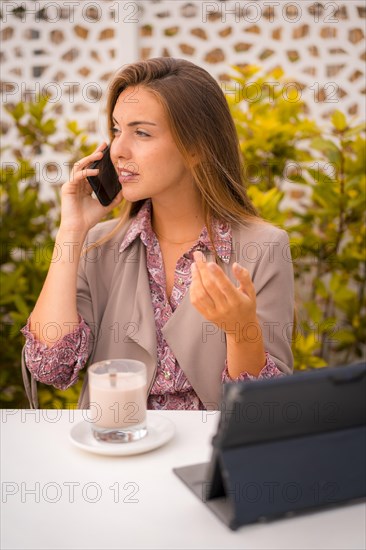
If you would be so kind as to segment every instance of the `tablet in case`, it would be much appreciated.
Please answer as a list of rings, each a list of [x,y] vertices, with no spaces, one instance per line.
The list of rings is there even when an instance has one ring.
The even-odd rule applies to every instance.
[[[223,521],[232,529],[263,519],[272,519],[290,513],[327,506],[365,497],[366,493],[366,403],[366,363],[358,363],[353,365],[295,373],[291,377],[229,383],[224,385],[224,393],[218,430],[212,440],[213,450],[210,462],[177,468],[172,471]]]

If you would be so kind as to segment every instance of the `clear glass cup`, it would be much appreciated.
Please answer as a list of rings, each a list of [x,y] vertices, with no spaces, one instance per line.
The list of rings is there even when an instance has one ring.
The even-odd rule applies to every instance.
[[[127,359],[111,359],[95,363],[88,368],[89,386],[92,432],[95,438],[100,441],[112,443],[126,443],[139,440],[147,435],[146,420],[147,390],[147,382],[146,367],[143,362]]]

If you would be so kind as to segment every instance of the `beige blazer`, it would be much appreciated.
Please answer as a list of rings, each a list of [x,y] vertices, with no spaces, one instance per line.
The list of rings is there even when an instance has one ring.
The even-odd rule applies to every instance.
[[[152,386],[157,368],[157,346],[155,324],[146,264],[146,249],[138,237],[123,253],[118,251],[129,223],[109,241],[95,249],[89,251],[81,261],[79,266],[77,299],[79,312],[92,330],[89,364],[108,358],[130,358],[143,361],[147,365],[148,381],[148,394]],[[294,277],[287,233],[267,223],[258,221],[233,230],[233,252],[229,264],[219,261],[220,265],[232,281],[236,282],[231,270],[232,262],[237,261],[249,270],[257,295],[257,314],[262,328],[266,349],[283,373],[291,374],[293,367],[291,344],[294,310]],[[163,335],[195,391],[205,406],[210,409],[219,409],[222,390],[221,376],[226,358],[225,333],[210,323],[190,304],[189,290],[163,329]],[[86,244],[91,244],[107,234],[117,224],[115,219],[97,225],[89,232]],[[78,404],[79,408],[89,408],[88,381],[86,375]]]

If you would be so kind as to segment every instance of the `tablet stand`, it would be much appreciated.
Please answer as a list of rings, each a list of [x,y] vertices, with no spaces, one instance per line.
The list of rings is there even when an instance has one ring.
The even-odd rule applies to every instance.
[[[366,496],[365,464],[366,428],[361,426],[354,428],[284,440],[227,449],[215,449],[212,462],[174,469],[174,471],[202,501],[225,523],[233,530],[243,525],[260,520],[276,518],[290,513],[327,506]]]
[[[288,514],[330,506],[365,497],[366,493],[366,364],[362,362],[348,366],[323,369],[280,379],[251,382],[233,383],[226,387],[219,425],[212,442],[213,450],[210,463],[198,464],[174,469],[175,474],[223,521],[233,530],[242,525],[264,519],[268,520]],[[260,414],[257,419],[249,418],[248,410],[268,411],[268,404],[275,405],[273,415]],[[291,410],[299,412],[295,418],[282,413]]]

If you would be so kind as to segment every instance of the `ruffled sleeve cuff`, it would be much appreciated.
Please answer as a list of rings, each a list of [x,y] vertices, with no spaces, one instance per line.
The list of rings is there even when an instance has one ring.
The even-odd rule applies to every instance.
[[[20,330],[26,339],[25,348],[25,356],[26,366],[36,381],[53,386],[58,389],[65,390],[77,382],[79,371],[85,366],[88,356],[88,344],[91,330],[79,314],[79,325],[74,330],[57,341],[53,346],[49,347],[37,339],[29,329],[30,318],[25,326]]]
[[[227,361],[225,361],[225,368],[222,374],[222,382],[227,382],[247,380],[252,380],[284,376],[284,373],[278,369],[268,352],[266,352],[266,362],[264,366],[257,377],[244,371],[239,376],[235,378],[231,378],[229,374],[228,369]]]

